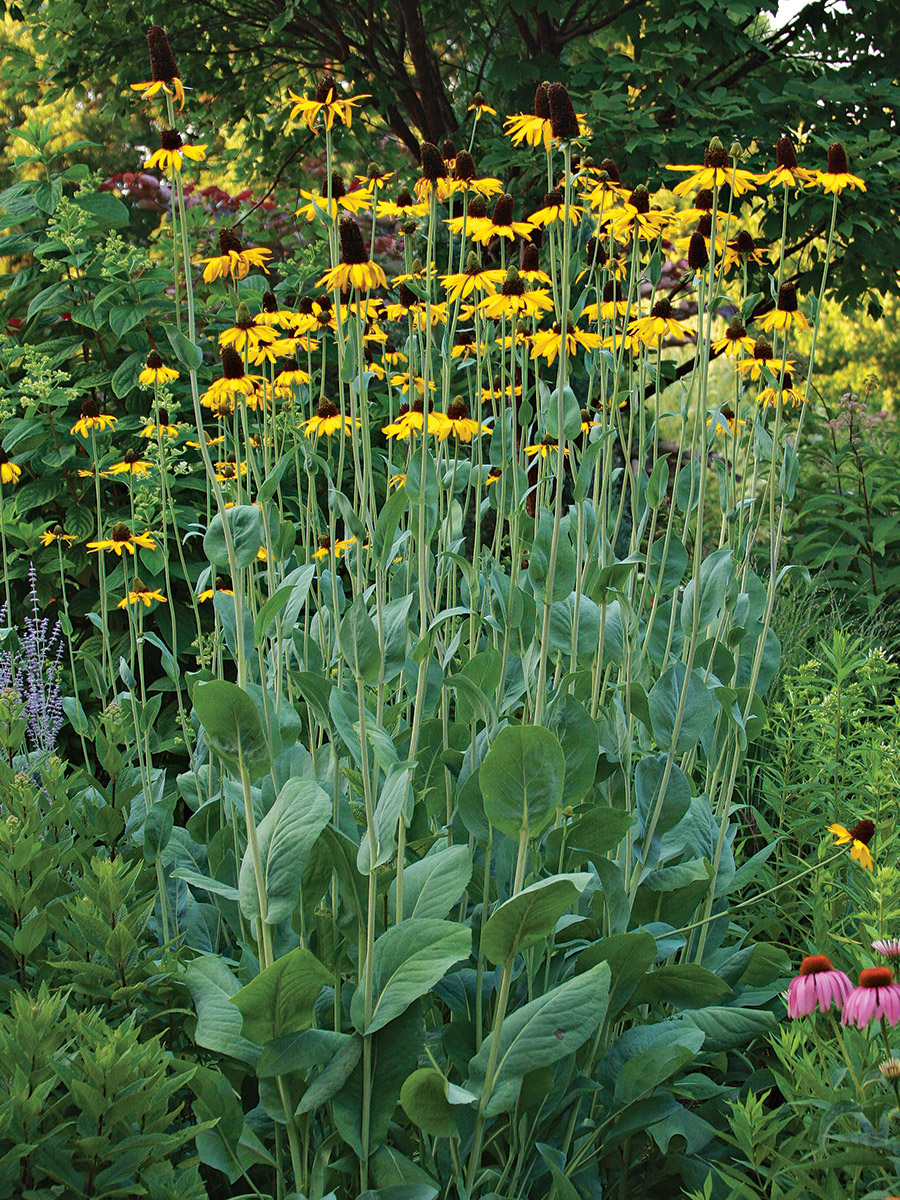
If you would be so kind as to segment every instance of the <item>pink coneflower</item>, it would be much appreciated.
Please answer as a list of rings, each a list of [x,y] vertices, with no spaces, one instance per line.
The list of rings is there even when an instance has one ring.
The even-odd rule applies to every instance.
[[[873,1020],[886,1020],[892,1027],[900,1022],[900,985],[894,982],[893,970],[886,967],[866,968],[860,973],[858,986],[854,989],[846,1000],[842,1017],[842,1025],[854,1024],[861,1030]]]
[[[900,960],[900,939],[894,938],[889,939],[882,939],[873,941],[872,948],[878,954],[890,960]]]
[[[852,990],[852,982],[845,973],[834,968],[829,958],[823,955],[814,955],[803,958],[798,974],[789,985],[787,1008],[789,1017],[796,1018],[808,1015],[817,1009],[824,1013],[834,1004],[839,1010]]]

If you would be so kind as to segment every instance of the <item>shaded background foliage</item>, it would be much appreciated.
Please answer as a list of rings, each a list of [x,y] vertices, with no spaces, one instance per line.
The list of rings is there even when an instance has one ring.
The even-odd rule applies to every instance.
[[[112,5],[101,0],[4,0],[6,15],[31,27],[33,46],[6,29],[2,73],[18,104],[57,100],[70,90],[83,123],[91,123],[100,109],[109,125],[109,170],[121,169],[122,131],[132,145],[145,142],[147,131],[125,85],[147,76],[146,49],[137,32],[154,21],[167,27],[184,79],[199,82],[191,110],[204,113],[204,128],[230,136],[226,154],[241,177],[267,187],[276,176],[288,186],[302,175],[290,167],[315,148],[309,131],[284,132],[283,94],[326,66],[341,72],[353,92],[372,95],[371,114],[354,123],[352,157],[417,152],[419,141],[469,135],[467,104],[479,87],[499,113],[530,110],[535,84],[546,78],[561,78],[579,100],[593,129],[592,154],[619,158],[631,183],[665,184],[669,154],[684,162],[698,161],[710,136],[746,135],[749,112],[762,159],[772,159],[774,141],[788,127],[808,138],[810,165],[819,166],[826,144],[839,134],[846,140],[855,168],[872,180],[866,197],[845,196],[838,233],[841,245],[831,277],[836,296],[880,314],[880,292],[897,292],[900,261],[894,135],[900,94],[895,66],[900,52],[900,15],[878,0],[851,0],[838,12],[829,0],[814,0],[781,24],[773,1],[741,0],[723,7],[712,0],[577,0],[562,6],[551,0],[469,1],[461,6],[418,0],[376,4],[365,0],[307,3],[296,0],[138,0]],[[486,142],[485,164],[496,170],[509,155],[500,133]],[[803,287],[814,287],[822,261],[813,248],[804,262]],[[810,238],[826,226],[829,206],[823,198]]]

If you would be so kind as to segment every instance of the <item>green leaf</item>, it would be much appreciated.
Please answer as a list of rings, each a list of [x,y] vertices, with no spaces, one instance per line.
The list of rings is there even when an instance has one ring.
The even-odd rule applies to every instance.
[[[608,1003],[610,970],[606,963],[602,963],[585,973],[567,981],[507,1016],[500,1028],[495,1072],[483,1113],[488,1117],[510,1111],[516,1104],[523,1075],[542,1067],[552,1065],[576,1051],[596,1030],[605,1015]],[[469,1079],[465,1085],[468,1090],[481,1093],[495,1035],[493,1030],[469,1064]]]
[[[257,839],[265,887],[267,909],[266,922],[275,925],[288,918],[299,904],[301,882],[313,846],[332,816],[332,800],[319,785],[309,780],[293,778],[284,784],[273,806],[258,826]],[[259,901],[250,846],[245,852],[239,875],[239,893],[242,912],[247,919],[259,919]]]
[[[294,589],[294,584],[283,584],[269,597],[259,610],[254,621],[254,647],[259,648],[270,626],[287,603]]]
[[[614,1101],[617,1108],[623,1108],[649,1095],[663,1082],[679,1071],[696,1057],[695,1053],[690,1047],[677,1043],[655,1047],[642,1051],[632,1057],[625,1063],[616,1079]]]
[[[257,708],[250,696],[235,684],[220,679],[198,683],[194,687],[192,697],[195,712],[211,748],[231,769],[238,769],[241,759],[251,773],[261,773],[268,764],[268,749]]]
[[[422,918],[443,919],[463,894],[471,878],[473,868],[472,853],[468,845],[460,844],[446,847],[406,867],[403,873],[403,918]],[[396,921],[396,880],[391,883],[389,894],[389,915],[392,922]]]
[[[240,986],[222,959],[214,955],[204,955],[190,962],[185,973],[185,981],[197,1012],[197,1024],[193,1039],[198,1046],[244,1062],[255,1063],[259,1052],[254,1043],[242,1035],[242,1017],[230,1001],[240,990]]]
[[[501,963],[514,954],[525,950],[552,935],[559,919],[575,902],[593,877],[589,872],[566,875],[558,875],[532,884],[496,908],[484,926],[481,939],[481,949],[491,962]]]
[[[583,704],[570,695],[565,694],[549,708],[547,726],[558,739],[562,747],[566,766],[562,799],[564,804],[574,806],[585,798],[593,785],[599,756],[599,734],[597,725]]]
[[[654,840],[671,829],[682,819],[690,807],[691,793],[689,781],[682,770],[673,763],[670,768],[664,796],[661,791],[666,770],[667,756],[660,754],[646,757],[639,762],[635,771],[635,799],[642,834],[646,836],[652,824]],[[645,846],[643,858],[647,859],[649,847]]]
[[[369,1141],[370,1152],[385,1141],[390,1123],[394,1116],[402,1084],[418,1064],[418,1058],[424,1045],[424,1023],[418,1005],[413,1005],[401,1016],[373,1035],[371,1046],[371,1095]],[[360,1062],[332,1103],[334,1122],[340,1138],[358,1154],[362,1155],[361,1120],[363,1096],[363,1067]]]
[[[184,366],[195,371],[200,367],[203,361],[203,354],[201,349],[187,338],[174,326],[166,324],[163,328],[177,358]]]
[[[242,504],[225,511],[224,519],[221,513],[214,516],[204,537],[203,544],[205,554],[212,566],[230,568],[225,529],[225,521],[232,541],[237,568],[247,567],[256,560],[262,541],[262,534],[259,509],[253,504]]]
[[[128,303],[118,305],[111,310],[108,318],[111,329],[116,336],[121,337],[131,329],[141,323],[144,313],[143,305]]]
[[[308,949],[298,947],[278,959],[232,997],[231,1002],[238,1010],[243,1020],[243,1032],[245,1037],[260,1046],[276,1038],[308,1028],[313,1022],[314,1004],[323,986],[333,980],[332,975]]]
[[[347,1037],[318,1075],[309,1083],[296,1109],[296,1116],[311,1112],[330,1100],[339,1092],[355,1069],[361,1057],[363,1046],[362,1039],[355,1035]]]
[[[377,633],[373,622],[368,614],[364,600],[360,597],[349,606],[340,624],[339,637],[342,657],[353,672],[354,676],[368,683],[374,682],[378,677],[381,658]]]
[[[680,1009],[700,1008],[712,1003],[730,990],[726,983],[710,971],[696,963],[678,963],[665,965],[645,976],[634,992],[633,1004],[649,1004],[661,1001]]]
[[[766,1038],[778,1027],[774,1014],[766,1010],[756,1010],[720,1006],[688,1011],[684,1015],[684,1019],[694,1025],[705,1034],[704,1051],[714,1053],[735,1049],[759,1038]]]
[[[650,690],[648,699],[653,735],[660,748],[668,750],[675,735],[675,726],[685,681],[685,665],[677,661],[663,673]],[[681,725],[678,731],[675,752],[680,753],[690,750],[710,727],[720,706],[713,693],[706,684],[700,671],[692,670],[688,682]]]
[[[578,957],[575,968],[579,973],[603,962],[609,963],[611,974],[609,1010],[609,1018],[614,1018],[629,1002],[639,982],[657,958],[657,945],[655,937],[649,932],[636,930],[610,936],[590,945]]]
[[[416,1000],[427,993],[457,962],[468,957],[471,950],[471,929],[443,920],[412,918],[390,928],[376,940],[373,952],[373,996],[371,1018],[366,1024],[363,984],[358,985],[351,1004],[351,1019],[359,1032],[368,1035],[382,1028],[401,1014]]]
[[[654,510],[659,507],[666,494],[669,478],[669,463],[666,457],[662,456],[656,462],[647,483],[647,502],[650,508]]]
[[[102,193],[77,195],[72,202],[96,218],[100,223],[113,227],[121,227],[129,224],[130,214],[128,207],[114,196],[107,192]]]
[[[542,506],[539,514],[537,530],[529,558],[528,578],[537,598],[547,604],[566,598],[573,589],[575,578],[575,556],[568,534],[563,527],[558,532],[557,556],[551,595],[547,592],[555,522],[552,511]]]
[[[580,851],[588,855],[595,863],[606,856],[608,852],[616,847],[632,826],[632,817],[630,813],[598,804],[579,811],[578,819],[573,822],[567,841],[570,851]]]
[[[692,577],[684,588],[681,609],[681,626],[686,635],[692,633],[694,618],[694,604],[698,603],[698,630],[702,632],[714,621],[718,619],[733,572],[732,549],[724,547],[709,554],[702,562],[699,575],[699,599],[697,600],[697,583]]]
[[[401,814],[406,825],[410,816],[403,809],[410,796],[410,770],[398,763],[387,768],[387,775],[380,791],[373,816],[374,848],[375,856],[372,860],[372,844],[367,832],[360,843],[357,859],[357,869],[363,876],[390,861],[395,854]]]
[[[456,1134],[456,1127],[454,1107],[447,1098],[451,1084],[441,1072],[435,1068],[419,1068],[405,1080],[400,1093],[400,1104],[412,1123],[433,1137],[452,1136]],[[472,1100],[477,1098],[472,1094]]]
[[[294,453],[286,453],[268,475],[257,493],[257,500],[261,505],[273,497],[287,468],[294,462]]]
[[[492,824],[512,839],[518,840],[523,829],[534,839],[552,822],[563,795],[566,762],[562,748],[556,736],[543,726],[524,726],[507,726],[500,730],[479,770],[479,783],[484,802],[485,813]]]

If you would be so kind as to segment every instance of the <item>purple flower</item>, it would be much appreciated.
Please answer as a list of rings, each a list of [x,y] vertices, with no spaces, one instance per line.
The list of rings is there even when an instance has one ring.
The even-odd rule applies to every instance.
[[[25,714],[27,718],[26,741],[29,751],[41,755],[50,755],[55,749],[64,717],[59,679],[63,649],[61,629],[58,619],[52,627],[49,618],[41,617],[38,605],[35,570],[32,563],[29,571],[31,612],[25,616],[17,650],[0,650],[0,689],[13,688],[25,703]],[[5,604],[0,610],[0,625],[9,618]]]
[[[863,969],[860,974],[858,986],[852,991],[845,1004],[842,1019],[843,1025],[854,1024],[861,1030],[873,1020],[885,1019],[892,1027],[900,1022],[900,984],[895,983],[892,969],[885,967]]]
[[[852,990],[852,982],[845,973],[834,968],[830,960],[824,955],[806,956],[802,961],[799,972],[789,986],[787,1008],[789,1017],[796,1018],[808,1015],[817,1009],[824,1013],[834,1004],[839,1010]]]

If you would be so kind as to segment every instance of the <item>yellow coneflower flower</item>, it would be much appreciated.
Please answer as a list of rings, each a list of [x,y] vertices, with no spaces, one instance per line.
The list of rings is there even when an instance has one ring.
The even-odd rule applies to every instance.
[[[0,483],[9,484],[15,486],[18,482],[21,475],[21,467],[10,461],[4,449],[0,446]]]
[[[674,317],[672,304],[668,298],[662,297],[654,303],[648,316],[638,318],[629,322],[627,332],[637,338],[644,346],[655,347],[666,337],[671,337],[683,342],[688,336],[695,336],[695,331]]]
[[[378,201],[377,214],[380,219],[386,218],[402,221],[420,218],[427,215],[429,206],[427,202],[418,200],[407,188],[401,188],[395,201]]]
[[[401,405],[397,419],[381,429],[387,438],[395,438],[399,440],[405,440],[420,434],[424,428],[424,404],[422,398],[417,398],[411,409],[405,405]],[[446,424],[447,419],[443,414],[434,412],[431,403],[429,403],[428,424],[428,433],[439,435],[438,431]]]
[[[128,85],[132,90],[141,92],[141,99],[151,98],[161,91],[177,99],[182,109],[185,101],[184,88],[165,31],[162,27],[154,25],[147,31],[147,37],[151,67],[152,80]]]
[[[227,483],[232,482],[247,475],[247,465],[246,461],[238,462],[233,454],[228,456],[225,460],[216,464],[215,469],[216,480],[221,483]]]
[[[470,238],[482,245],[487,245],[493,237],[500,237],[513,242],[517,237],[529,235],[535,226],[529,221],[513,221],[514,201],[511,195],[504,193],[497,199],[491,218],[469,218],[468,231]]]
[[[536,89],[533,114],[515,114],[504,119],[505,134],[511,139],[514,145],[520,145],[523,141],[534,148],[543,145],[544,149],[549,151],[553,142],[553,133],[547,84],[541,83]]]
[[[451,349],[451,358],[466,360],[480,353],[484,354],[487,348],[486,343],[476,344],[475,335],[473,331],[462,331],[457,334],[455,343]]]
[[[555,361],[562,347],[562,325],[557,322],[550,329],[537,331],[533,337],[530,358],[535,359],[543,357],[550,366]],[[566,348],[568,356],[573,357],[582,349],[591,352],[599,348],[601,344],[600,335],[583,330],[570,323],[566,331]]]
[[[57,524],[51,529],[44,531],[40,536],[40,542],[44,547],[48,547],[58,542],[65,542],[66,545],[71,546],[76,540],[74,535],[69,535],[65,533],[61,526]]]
[[[232,346],[238,353],[243,354],[245,350],[254,351],[261,345],[278,341],[279,336],[276,330],[267,324],[256,324],[245,302],[241,302],[238,307],[234,326],[222,332],[219,336],[219,346]]]
[[[468,106],[467,111],[471,112],[475,112],[475,118],[476,122],[485,112],[495,116],[497,115],[496,110],[487,104],[485,96],[478,90],[473,97],[473,103]]]
[[[711,244],[712,224],[712,216],[709,211],[701,215],[694,230],[687,234],[674,240],[674,246],[680,252],[687,255],[690,268],[695,271],[703,269],[708,263]],[[722,232],[724,225],[720,225],[717,229],[715,246],[717,258],[725,255],[725,242]]]
[[[438,440],[444,441],[452,434],[461,442],[470,443],[477,434],[491,434],[490,429],[469,417],[467,404],[460,398],[455,398],[448,406],[446,414],[441,413],[435,414],[439,419],[436,423],[430,414],[429,419],[429,432],[434,433]]]
[[[744,353],[752,354],[755,344],[754,338],[748,335],[745,326],[738,316],[734,316],[731,321],[724,336],[712,343],[711,348],[713,353],[731,358],[738,358]]]
[[[851,849],[851,859],[858,862],[865,870],[874,871],[874,861],[868,845],[877,830],[872,820],[862,819],[851,830],[838,823],[827,826],[827,831],[834,835],[836,846],[849,845]]]
[[[491,402],[497,400],[503,400],[508,404],[513,397],[521,397],[522,393],[521,381],[514,384],[509,383],[501,387],[500,376],[495,376],[491,385],[481,389],[481,397],[483,402]]]
[[[309,382],[309,373],[300,368],[296,358],[289,358],[284,361],[281,369],[274,379],[275,389],[289,391],[294,385],[303,385]]]
[[[69,431],[73,435],[79,435],[87,438],[94,431],[101,431],[114,428],[117,422],[117,418],[110,414],[101,413],[96,403],[92,399],[88,399],[83,402],[80,417]]]
[[[790,282],[784,282],[779,289],[776,308],[760,318],[758,323],[761,330],[768,333],[774,330],[784,331],[793,328],[808,330],[810,325],[803,313],[799,311],[795,285]]]
[[[587,320],[597,321],[601,319],[608,320],[618,316],[624,316],[629,310],[628,299],[617,280],[606,280],[600,302],[586,305],[582,312],[582,316]]]
[[[441,153],[433,143],[426,141],[421,143],[420,150],[420,158],[421,174],[414,186],[415,194],[420,201],[429,201],[429,197],[433,194],[440,201],[448,177],[449,171],[448,165]]]
[[[726,244],[722,266],[723,272],[728,273],[732,266],[753,262],[759,265],[768,265],[769,260],[765,253],[757,247],[754,239],[749,232],[742,230]]]
[[[500,317],[537,316],[553,309],[553,302],[548,292],[541,289],[527,291],[516,267],[510,266],[499,294],[488,297],[480,302],[478,306],[483,315],[491,319],[496,319]]]
[[[350,417],[342,415],[336,405],[330,401],[322,400],[319,405],[316,415],[304,422],[302,427],[307,438],[322,436],[330,436],[338,432],[343,432],[345,436],[351,436],[354,423]],[[361,426],[361,421],[358,417],[355,422],[356,427]]]
[[[390,377],[389,383],[391,387],[400,388],[401,394],[405,395],[411,390],[420,394],[424,393],[424,378],[420,376],[412,376],[408,371],[398,373]],[[430,378],[429,383],[429,391],[435,391],[437,386],[434,380]]]
[[[343,291],[352,286],[360,290],[366,291],[376,287],[385,287],[387,283],[385,273],[380,266],[369,260],[368,251],[363,240],[359,227],[354,219],[348,216],[341,219],[339,225],[341,249],[341,261],[339,265],[326,272],[319,281],[319,285],[329,289]]]
[[[336,315],[331,297],[325,292],[316,297],[304,296],[298,302],[298,310],[293,321],[295,332],[298,336],[303,336],[315,330],[336,330]]]
[[[799,168],[793,143],[789,136],[783,135],[776,140],[776,168],[759,176],[759,182],[773,188],[780,188],[803,186],[815,181],[815,171]]]
[[[340,93],[334,76],[326,73],[318,84],[314,99],[299,96],[289,89],[288,94],[293,104],[288,120],[294,120],[300,116],[313,132],[321,116],[325,130],[331,130],[336,119],[349,128],[352,123],[352,109],[365,99],[371,98],[367,93],[354,96],[345,96]]]
[[[602,348],[616,355],[623,347],[628,353],[638,355],[642,349],[642,345],[639,339],[633,335],[626,332],[617,332],[603,338]]]
[[[558,443],[551,438],[546,437],[538,443],[524,448],[524,454],[530,458],[538,456],[544,459],[557,456],[559,451]],[[564,449],[564,456],[568,457],[569,452],[567,448]]]
[[[149,608],[153,601],[165,603],[166,599],[161,591],[152,589],[143,583],[136,575],[126,596],[118,605],[119,609],[141,604]]]
[[[406,473],[398,473],[390,476],[388,480],[388,487],[399,487],[404,485],[406,481]]]
[[[86,547],[88,551],[110,551],[120,557],[125,553],[134,556],[136,546],[153,550],[157,547],[149,532],[142,534],[133,534],[126,524],[119,522],[112,529],[110,538],[88,543]]]
[[[488,471],[488,473],[484,481],[485,483],[485,487],[489,487],[496,483],[500,478],[503,470],[498,466],[493,466]]]
[[[165,385],[179,378],[180,374],[176,369],[165,366],[162,358],[157,351],[151,351],[147,358],[145,367],[138,376],[138,382],[143,386]]]
[[[227,595],[234,595],[233,588],[226,586],[223,579],[216,577],[214,585],[204,590],[198,594],[197,598],[200,603],[205,602],[213,598],[217,592]]]
[[[353,537],[336,541],[333,546],[328,535],[321,535],[318,539],[318,549],[313,555],[314,560],[328,557],[333,553],[336,560],[345,554],[350,547],[357,543],[357,538]]]
[[[288,331],[293,327],[296,315],[291,310],[279,308],[278,299],[273,291],[266,291],[262,298],[262,309],[254,318],[255,325],[263,325],[276,326]]]
[[[206,265],[203,274],[204,281],[210,283],[222,278],[244,279],[249,273],[251,267],[256,267],[268,274],[265,261],[272,256],[268,248],[256,247],[244,249],[240,240],[231,228],[220,229],[218,236],[219,255],[199,260]]]
[[[519,272],[520,278],[531,284],[539,282],[550,286],[552,281],[549,275],[540,268],[539,248],[533,243],[529,243],[525,247]]]
[[[688,224],[698,221],[704,217],[710,217],[710,223],[713,215],[713,191],[708,188],[701,188],[694,198],[694,204],[678,211],[676,215],[680,223]],[[721,231],[729,219],[728,209],[716,209],[715,214],[717,225]]]
[[[355,214],[363,209],[371,208],[373,201],[372,193],[364,188],[347,191],[343,178],[338,173],[332,173],[330,178],[331,186],[331,196],[329,201],[328,192],[328,176],[323,177],[320,194],[301,189],[300,194],[308,203],[297,209],[295,215],[304,217],[310,223],[320,217],[329,217],[332,221],[336,220],[341,210]]]
[[[783,371],[789,372],[795,368],[795,361],[778,358],[774,357],[772,346],[763,338],[759,337],[753,343],[749,357],[736,360],[734,364],[735,370],[745,379],[755,381],[759,379],[764,368],[777,377]]]
[[[169,437],[177,437],[179,430],[178,425],[170,422],[168,410],[159,408],[156,422],[150,421],[141,432],[140,437],[150,439],[158,436]]]
[[[610,203],[616,203],[624,199],[629,193],[629,189],[623,186],[618,166],[614,160],[610,158],[602,159],[597,178],[586,198],[592,209],[606,208]]]
[[[846,188],[857,189],[865,193],[867,187],[861,178],[850,173],[846,152],[842,144],[835,141],[828,149],[828,163],[826,171],[815,171],[812,185],[820,185],[828,194],[841,194]]]
[[[784,406],[800,407],[806,400],[805,394],[794,388],[792,373],[786,372],[783,377],[781,389],[776,386],[767,387],[760,392],[757,397],[757,403],[761,406],[776,407],[780,399]]]
[[[712,416],[707,419],[707,428],[715,424],[716,435],[720,432],[729,434],[737,439],[740,437],[746,423],[744,420],[737,418],[732,408],[728,405],[724,405]]]
[[[247,374],[240,354],[232,346],[225,346],[221,352],[221,359],[223,374],[221,378],[214,381],[201,397],[201,404],[212,409],[224,400],[233,403],[234,397],[240,394],[246,397],[252,396],[256,390],[264,381],[261,376]]]
[[[504,187],[499,179],[492,177],[478,177],[474,159],[469,151],[459,151],[455,158],[452,178],[442,181],[439,191],[439,197],[443,200],[452,195],[461,194],[468,195],[475,194],[490,198],[501,193]]]
[[[483,294],[494,295],[505,277],[504,270],[497,268],[484,268],[473,251],[468,254],[465,270],[461,273],[440,276],[440,281],[447,293],[447,300],[452,303],[474,295],[479,296]]]
[[[632,191],[621,207],[611,209],[608,215],[609,221],[614,234],[620,241],[627,243],[633,235],[651,240],[664,234],[675,216],[674,208],[663,210],[651,209],[650,196],[647,187],[639,186]]]
[[[580,427],[582,435],[588,435],[592,429],[601,428],[602,422],[595,420],[588,409],[584,408],[581,411],[581,423]]]
[[[683,196],[695,189],[730,186],[734,196],[738,197],[754,189],[758,181],[757,176],[752,173],[733,166],[730,156],[718,138],[712,138],[704,155],[703,165],[668,165],[666,169],[671,171],[690,172],[689,178],[676,185],[673,189],[674,195]]]
[[[129,450],[123,455],[122,460],[108,467],[108,471],[111,476],[126,474],[133,476],[148,474],[153,464],[146,460],[142,459],[137,451]]]
[[[471,223],[487,219],[487,208],[484,196],[475,195],[467,203],[465,213],[455,217],[445,219],[444,223],[453,236],[461,236],[464,232],[468,235]]]
[[[181,173],[183,157],[195,162],[205,161],[206,144],[191,145],[184,143],[179,133],[175,129],[162,130],[160,147],[144,163],[145,169],[158,169],[164,173],[171,174]]]
[[[528,217],[528,221],[538,227],[544,227],[552,223],[561,222],[565,219],[565,213],[564,192],[557,188],[544,195],[542,206]],[[580,221],[583,211],[582,207],[571,203],[568,210],[568,220],[576,227]]]

